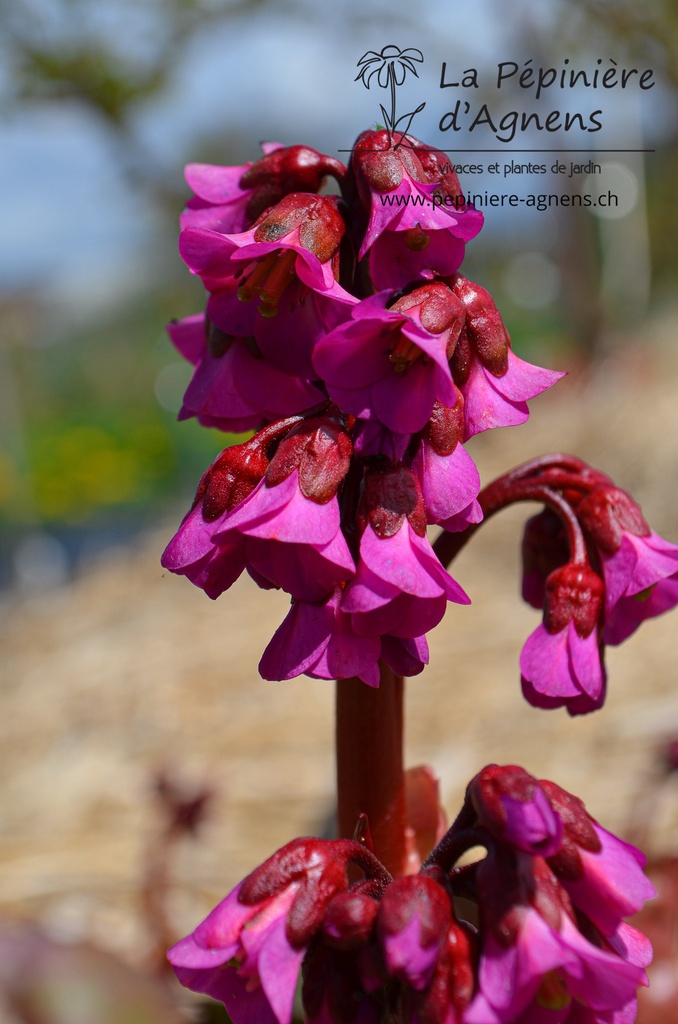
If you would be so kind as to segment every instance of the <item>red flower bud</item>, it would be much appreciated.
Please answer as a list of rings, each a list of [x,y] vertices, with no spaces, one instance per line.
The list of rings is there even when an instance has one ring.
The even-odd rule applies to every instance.
[[[213,521],[242,501],[251,493],[265,474],[269,463],[264,447],[256,436],[249,441],[232,446],[224,450],[204,473],[198,487],[192,509],[202,500],[202,514],[205,521]]]
[[[457,273],[452,286],[455,294],[463,303],[466,311],[466,327],[469,342],[473,347],[483,365],[495,376],[499,377],[506,373],[508,366],[508,354],[510,346],[510,338],[499,312],[489,292]],[[460,369],[464,372],[466,360],[463,353]]]
[[[326,176],[331,174],[339,181],[345,176],[346,168],[341,162],[306,146],[296,145],[273,150],[253,163],[242,175],[239,184],[242,189],[254,189],[246,210],[248,220],[253,221],[267,209],[277,203],[286,195],[292,192],[318,193]]]
[[[321,263],[326,263],[335,255],[345,231],[345,222],[338,208],[339,198],[334,196],[319,196],[298,192],[287,195],[271,209],[267,210],[253,226],[253,237],[256,242],[275,242],[298,229],[300,245],[315,254]]]
[[[365,475],[365,501],[368,519],[376,534],[381,538],[393,536],[399,531],[406,517],[416,534],[423,537],[426,531],[426,510],[420,485],[413,471],[401,464],[392,466],[369,468]]]
[[[582,527],[596,547],[608,554],[613,554],[619,550],[624,532],[628,532],[638,536],[649,536],[651,531],[643,516],[640,508],[628,493],[614,486],[603,485],[593,489],[579,504],[576,511]]]
[[[295,426],[280,443],[267,471],[267,483],[271,486],[276,486],[289,476],[295,469],[299,469],[299,487],[305,497],[319,504],[326,504],[335,496],[349,468],[352,452],[352,446],[349,436],[334,420],[327,418],[314,418],[302,422]]]
[[[550,574],[546,582],[546,596],[544,622],[549,633],[557,633],[573,621],[578,635],[582,638],[589,636],[599,622],[603,603],[604,587],[602,579],[589,566],[569,563]]]

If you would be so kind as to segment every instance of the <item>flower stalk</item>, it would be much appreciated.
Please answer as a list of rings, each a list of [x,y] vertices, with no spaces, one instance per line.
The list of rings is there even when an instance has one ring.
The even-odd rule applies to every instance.
[[[344,839],[353,836],[361,814],[366,815],[376,855],[394,877],[402,874],[405,861],[405,838],[406,816],[403,750],[403,715],[404,679],[382,662],[380,666],[380,687],[368,687],[357,677],[336,681],[336,747],[338,814],[338,835]]]

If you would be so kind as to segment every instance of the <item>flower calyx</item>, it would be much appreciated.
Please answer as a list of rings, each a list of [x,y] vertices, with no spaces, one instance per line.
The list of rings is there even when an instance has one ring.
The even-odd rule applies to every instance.
[[[582,638],[588,637],[599,624],[604,601],[604,585],[600,576],[588,565],[571,562],[553,571],[546,580],[544,622],[547,631],[552,634],[557,633],[573,622],[578,635]]]
[[[400,529],[406,518],[417,535],[424,537],[426,530],[426,509],[421,487],[414,472],[403,464],[399,463],[391,466],[371,466],[366,469],[364,480],[364,503],[367,520],[379,538],[393,537]]]

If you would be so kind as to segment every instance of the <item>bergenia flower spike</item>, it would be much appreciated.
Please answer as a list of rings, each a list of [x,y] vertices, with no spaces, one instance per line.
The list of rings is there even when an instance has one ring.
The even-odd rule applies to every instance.
[[[525,422],[530,401],[563,375],[520,360],[490,292],[460,273],[466,245],[480,230],[484,218],[466,202],[449,157],[397,128],[395,89],[423,58],[419,50],[389,47],[363,55],[357,79],[392,90],[386,128],[361,133],[348,166],[307,147],[268,143],[260,160],[233,168],[190,165],[186,177],[195,192],[182,218],[181,255],[207,291],[205,311],[170,324],[170,337],[195,370],[179,414],[211,427],[256,433],[219,454],[201,479],[193,505],[163,554],[162,564],[217,598],[246,571],[261,589],[280,588],[290,596],[290,610],[267,645],[258,668],[264,679],[285,680],[301,674],[337,682],[337,817],[340,840],[294,839],[251,873],[168,955],[181,984],[222,1001],[235,1024],[291,1024],[296,992],[310,1024],[633,1024],[651,953],[649,941],[627,921],[654,893],[640,852],[599,825],[575,796],[516,765],[488,765],[470,781],[459,816],[447,831],[432,769],[422,765],[418,790],[406,783],[402,760],[403,681],[428,663],[427,633],[440,623],[449,603],[468,604],[468,594],[447,570],[453,557],[495,512],[520,500],[542,505],[523,535],[523,598],[544,616],[523,647],[520,664],[524,696],[534,705],[581,714],[600,708],[605,697],[604,645],[623,642],[642,622],[678,604],[678,547],[653,532],[633,499],[599,471],[561,452],[524,463],[484,487],[465,443],[484,430]],[[321,192],[328,175],[340,184],[342,197]]]

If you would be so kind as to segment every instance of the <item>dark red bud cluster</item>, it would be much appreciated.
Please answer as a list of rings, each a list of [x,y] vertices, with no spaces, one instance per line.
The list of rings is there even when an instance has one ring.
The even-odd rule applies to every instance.
[[[550,574],[546,582],[546,595],[544,620],[547,630],[552,633],[558,633],[573,621],[579,637],[586,638],[598,625],[603,606],[604,586],[602,578],[587,565],[568,563]]]
[[[364,509],[359,510],[359,517],[369,523],[377,535],[382,538],[393,536],[398,532],[406,517],[418,536],[424,536],[426,531],[426,509],[420,485],[414,472],[400,463],[392,466],[368,467],[365,473],[364,484]]]
[[[469,376],[474,352],[489,372],[498,377],[504,375],[508,368],[508,354],[510,347],[510,338],[501,316],[489,292],[460,274],[456,274],[450,282],[454,294],[463,304],[465,311],[465,321],[450,360],[453,376],[457,384],[464,384]]]
[[[335,256],[345,232],[345,222],[338,208],[341,201],[335,196],[320,196],[307,193],[295,192],[285,196],[272,208],[263,213],[253,225],[255,242],[277,242],[293,232],[298,231],[300,244],[314,254],[321,263],[326,263]]]
[[[379,862],[360,845],[351,841],[334,841],[309,838],[300,838],[292,841],[277,851],[243,881],[239,896],[240,902],[250,905],[271,899],[294,883],[298,887],[294,900],[286,918],[286,934],[292,944],[300,947],[306,945],[321,926],[328,906],[335,897],[348,889],[347,867],[351,862],[359,864],[364,871],[372,867],[377,875],[383,875],[384,871]]]
[[[325,504],[335,496],[349,469],[353,449],[350,437],[337,422],[327,417],[304,420],[290,430],[280,443],[271,461],[266,474],[268,485],[274,486],[282,482],[297,468],[299,474],[299,487],[304,496],[319,504]]]
[[[346,174],[346,167],[339,161],[304,145],[277,148],[254,162],[242,175],[239,183],[241,188],[253,190],[246,209],[247,218],[253,223],[265,210],[277,203],[286,195],[292,192],[318,193],[326,177],[331,174],[340,182]]]

